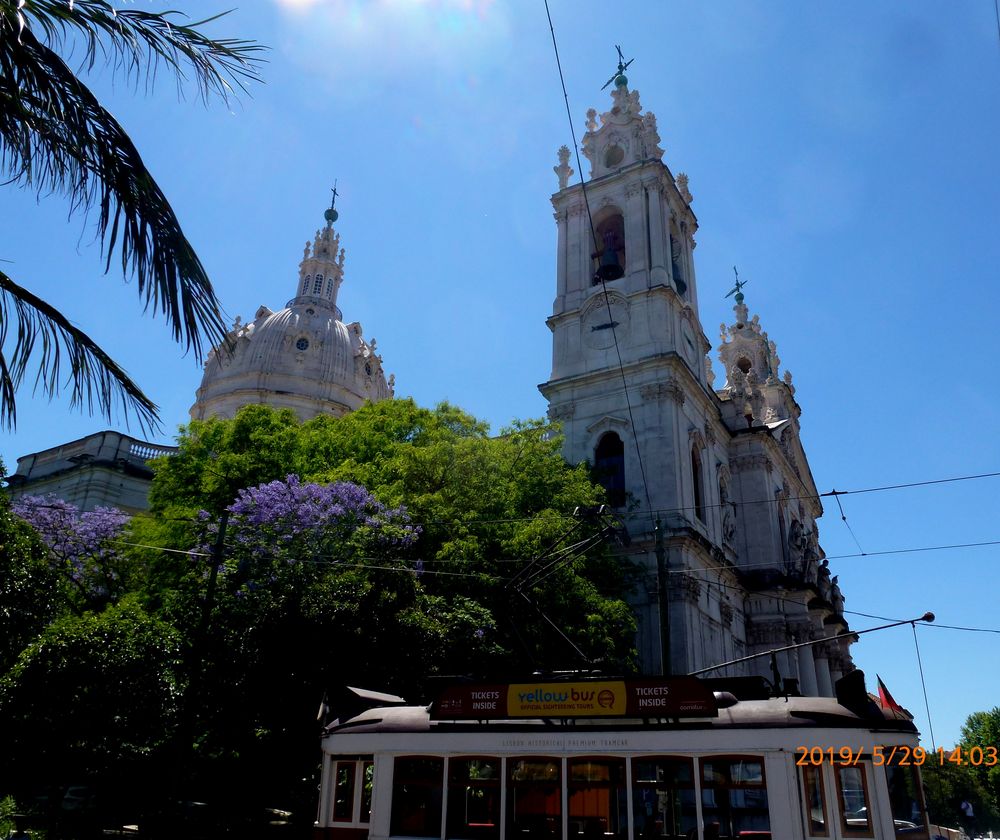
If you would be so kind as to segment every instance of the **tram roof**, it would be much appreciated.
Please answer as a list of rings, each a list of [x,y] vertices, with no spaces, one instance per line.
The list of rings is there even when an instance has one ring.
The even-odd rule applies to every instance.
[[[800,728],[853,728],[917,732],[911,718],[895,718],[891,712],[872,703],[853,711],[830,697],[780,697],[763,700],[736,700],[730,696],[729,704],[721,703],[717,717],[689,719],[635,718],[574,718],[570,726],[548,719],[513,719],[470,721],[436,720],[431,717],[431,706],[380,706],[367,709],[350,718],[333,721],[326,729],[327,735],[342,732],[400,732],[537,731],[541,729],[566,731],[570,729],[637,730]]]

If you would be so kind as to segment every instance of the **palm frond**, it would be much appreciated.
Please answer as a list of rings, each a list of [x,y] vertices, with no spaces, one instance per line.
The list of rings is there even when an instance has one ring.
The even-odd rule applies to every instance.
[[[49,398],[56,396],[63,387],[71,387],[71,407],[85,407],[91,414],[95,407],[111,422],[114,406],[119,405],[125,418],[135,417],[144,434],[158,429],[157,407],[118,364],[91,339],[53,307],[17,284],[5,273],[0,270],[0,428],[11,429],[16,425],[15,393],[23,381],[32,362],[36,371],[34,390]]]
[[[117,245],[125,278],[135,277],[140,297],[153,313],[163,312],[173,336],[201,361],[204,342],[217,345],[226,334],[219,304],[203,266],[184,235],[175,214],[123,128],[52,50],[40,43],[28,27],[16,38],[0,38],[0,168],[15,182],[42,192],[59,192],[68,196],[73,210],[97,209],[97,230],[106,262],[105,271],[109,270]]]
[[[101,59],[136,82],[142,77],[151,82],[161,65],[169,68],[178,82],[178,91],[189,70],[201,96],[218,95],[225,99],[233,92],[233,85],[245,92],[247,82],[259,80],[258,70],[265,47],[254,42],[242,39],[211,39],[200,30],[228,13],[192,22],[179,11],[147,12],[134,9],[116,9],[108,0],[0,0],[0,18],[6,17],[17,31],[35,27],[43,33],[50,46],[83,45],[83,66],[90,69]]]

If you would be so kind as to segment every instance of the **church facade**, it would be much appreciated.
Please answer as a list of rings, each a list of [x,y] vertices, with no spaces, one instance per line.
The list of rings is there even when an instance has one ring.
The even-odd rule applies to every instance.
[[[781,373],[775,344],[749,311],[737,282],[733,322],[723,326],[717,351],[727,379],[717,390],[709,356],[713,348],[700,322],[694,257],[696,222],[686,175],[674,176],[664,161],[654,114],[642,110],[638,94],[619,73],[608,112],[589,111],[581,149],[591,165],[587,182],[572,184],[568,148],[559,150],[559,190],[552,198],[557,226],[556,295],[548,325],[552,333],[552,368],[549,380],[538,387],[549,402],[549,416],[563,426],[567,460],[591,463],[626,522],[632,542],[626,556],[637,566],[638,583],[632,603],[639,621],[639,651],[644,672],[686,673],[798,642],[819,642],[777,655],[774,664],[783,679],[794,678],[805,695],[832,695],[834,681],[853,668],[847,640],[830,638],[848,629],[843,616],[843,597],[818,544],[816,521],[823,511],[799,438],[800,413],[790,375]],[[705,676],[773,675],[770,659],[757,658]]]

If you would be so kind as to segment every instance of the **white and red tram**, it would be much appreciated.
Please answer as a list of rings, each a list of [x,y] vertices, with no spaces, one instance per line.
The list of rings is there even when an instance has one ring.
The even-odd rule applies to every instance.
[[[454,686],[430,706],[406,706],[400,698],[356,692],[370,707],[332,722],[322,739],[323,767],[316,840],[649,840],[758,838],[846,840],[852,838],[929,837],[918,764],[922,753],[911,719],[896,719],[870,701],[862,688],[850,699],[791,697],[742,700],[692,677],[662,679],[549,681],[515,684]]]

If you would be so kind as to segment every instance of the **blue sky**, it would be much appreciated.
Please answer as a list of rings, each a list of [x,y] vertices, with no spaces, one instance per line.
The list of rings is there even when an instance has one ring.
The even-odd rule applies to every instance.
[[[657,114],[667,165],[688,174],[700,224],[695,255],[703,328],[712,341],[731,313],[732,264],[749,283],[745,295],[795,378],[805,445],[819,490],[855,490],[1000,470],[992,319],[1000,248],[997,138],[1000,127],[1000,45],[991,1],[851,0],[834,4],[713,0],[710,4],[549,0],[579,137],[588,107],[606,110],[616,42],[636,61],[627,73],[645,108]],[[360,320],[396,377],[397,392],[428,406],[447,398],[499,428],[513,418],[542,416],[546,406],[535,386],[549,377],[550,337],[544,322],[554,298],[555,228],[548,199],[556,187],[556,149],[571,141],[542,0],[254,0],[214,25],[217,34],[257,39],[271,47],[263,83],[231,105],[181,100],[164,76],[151,95],[137,94],[105,72],[87,78],[130,133],[179,214],[231,317],[249,318],[261,303],[277,308],[292,296],[303,245],[320,224],[335,178],[347,269],[339,301],[347,321]],[[92,229],[56,195],[42,200],[9,187],[0,191],[0,250],[8,274],[57,305],[122,363],[161,407],[166,443],[185,419],[202,372],[170,341],[164,324],[141,315],[134,288],[103,272]],[[829,502],[819,535],[852,611],[905,619],[933,610],[942,624],[998,628],[996,569],[1000,546],[856,557],[859,548]],[[865,552],[998,540],[998,478],[843,496],[844,513]],[[1000,705],[1000,636],[921,627],[918,632],[936,744],[951,744],[968,712]],[[906,627],[862,637],[854,652],[872,687],[878,671],[930,741],[912,634]],[[30,387],[19,394],[19,423],[0,448],[10,471],[20,456],[113,425],[31,397]],[[203,17],[230,4],[202,1],[173,4]],[[884,622],[851,614],[857,630]]]

